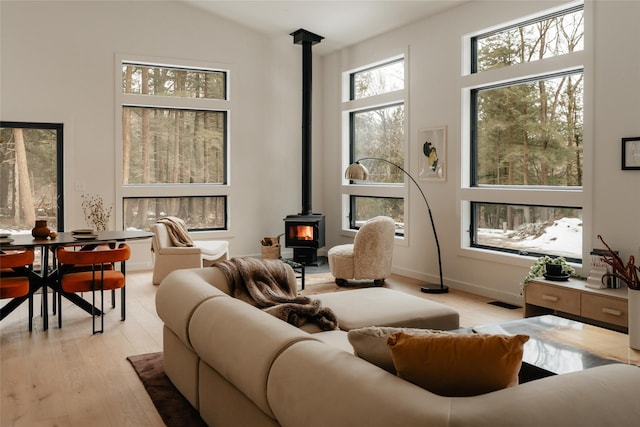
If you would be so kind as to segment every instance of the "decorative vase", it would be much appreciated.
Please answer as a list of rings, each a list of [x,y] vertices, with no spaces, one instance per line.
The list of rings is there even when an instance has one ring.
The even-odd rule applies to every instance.
[[[634,349],[640,350],[640,290],[628,288],[628,318],[629,326],[628,324],[629,346]]]
[[[40,239],[49,237],[51,230],[48,228],[46,220],[36,220],[36,223],[34,228],[32,229],[31,233],[34,238],[40,238]]]

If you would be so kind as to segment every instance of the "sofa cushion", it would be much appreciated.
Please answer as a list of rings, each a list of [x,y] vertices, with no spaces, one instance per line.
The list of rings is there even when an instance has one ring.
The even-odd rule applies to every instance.
[[[388,344],[391,348],[394,363],[398,376],[437,394],[444,396],[471,396],[490,392],[518,384],[518,373],[521,366],[524,344],[530,338],[526,335],[452,334],[407,334],[402,332],[392,335],[388,340]]]
[[[330,270],[334,276],[334,277],[350,279],[354,277],[353,244],[345,244],[331,247],[327,253]]]
[[[284,349],[296,342],[307,340],[315,340],[312,336],[274,317],[255,307],[234,298],[213,298],[201,303],[194,312],[188,328],[194,350],[203,362],[219,373],[225,380],[232,384],[268,416],[273,418],[266,396],[266,385],[272,363]]]
[[[182,340],[165,324],[163,328],[163,366],[165,374],[168,376],[172,383],[189,402],[194,408],[199,409],[198,386],[199,357],[191,348],[186,346]]]
[[[350,354],[354,354],[354,349],[350,343],[347,336],[347,332],[342,330],[336,329],[338,330],[324,331],[318,332],[312,334],[313,338],[317,339],[331,346],[342,350]]]
[[[169,274],[158,288],[155,301],[157,313],[164,323],[187,347],[191,349],[191,342],[188,332],[189,323],[196,308],[201,304],[209,299],[219,297],[229,297],[225,292],[210,283],[215,283],[227,288],[225,276],[217,269],[199,269],[176,270]]]
[[[229,248],[229,242],[220,240],[208,240],[206,241],[194,241],[194,246],[200,248],[203,258],[208,259],[218,259],[228,254]]]
[[[271,408],[281,426],[292,427],[365,427],[449,426],[450,409],[452,398],[439,396],[401,379],[361,359],[341,350],[317,341],[303,341],[291,345],[274,361],[269,377],[267,392]]]
[[[560,375],[555,375],[491,393],[465,398],[451,398],[449,426],[500,427],[525,427],[558,426],[568,427],[637,426],[640,418],[640,406],[626,400],[630,397],[637,402],[637,397],[640,392],[640,370],[637,366],[622,364],[611,364]]]
[[[455,329],[459,328],[459,315],[457,311],[443,304],[436,303],[423,298],[386,288],[366,288],[361,289],[313,295],[316,299],[320,300],[323,306],[331,308],[336,315],[341,330],[348,330],[371,326],[385,326],[440,329],[444,330]]]
[[[380,327],[374,326],[349,330],[347,336],[355,355],[395,375],[396,371],[393,362],[391,350],[387,344],[388,338],[396,333],[402,332],[410,334],[447,333],[438,330],[426,329],[389,327]]]

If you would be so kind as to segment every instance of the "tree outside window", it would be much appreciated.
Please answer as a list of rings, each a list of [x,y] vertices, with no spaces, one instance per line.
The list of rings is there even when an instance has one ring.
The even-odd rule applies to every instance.
[[[365,68],[349,74],[349,101],[359,100],[360,107],[348,112],[350,162],[366,157],[378,157],[404,167],[405,123],[404,86],[404,60],[400,59]],[[346,201],[349,214],[349,229],[358,229],[366,220],[379,215],[391,216],[396,224],[396,234],[404,236],[404,197],[398,197],[397,190],[404,185],[404,177],[402,171],[384,162],[376,161],[366,161],[366,166],[369,170],[370,176],[367,182],[350,183],[356,185],[349,189],[349,195]],[[394,94],[393,101],[380,101],[380,96]]]
[[[544,254],[562,256],[578,262],[582,257],[582,205],[576,204],[558,205],[552,194],[555,190],[570,193],[582,192],[583,179],[583,126],[584,77],[582,66],[569,55],[583,48],[584,30],[583,9],[582,5],[477,36],[472,39],[472,72],[481,74],[485,83],[470,90],[470,151],[469,196],[470,242],[473,247],[538,256]],[[506,66],[518,71],[523,63],[541,61],[544,73],[536,76],[524,76],[506,81],[491,81],[493,70]],[[566,62],[573,65],[560,70],[554,68],[549,58],[567,56]],[[530,200],[531,204],[522,204],[523,195]]]
[[[583,73],[578,72],[491,88],[483,88],[472,91],[472,101],[476,108],[475,168],[474,185],[567,186],[582,186],[583,150],[582,144],[583,132]]]
[[[130,61],[123,61],[121,65],[122,79],[122,168],[123,218],[125,228],[148,229],[159,217],[171,215],[182,218],[190,230],[221,230],[227,228],[227,198],[219,189],[227,183],[227,133],[228,123],[227,72],[213,69],[177,67]]]
[[[63,196],[62,173],[63,125],[51,123],[0,122],[0,231],[15,233],[29,233],[34,226],[36,219],[46,219],[49,229],[63,231]]]

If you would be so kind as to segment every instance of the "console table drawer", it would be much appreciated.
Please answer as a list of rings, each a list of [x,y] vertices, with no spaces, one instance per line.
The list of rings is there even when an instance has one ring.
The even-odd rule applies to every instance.
[[[622,332],[627,332],[629,318],[628,313],[628,291],[626,287],[617,289],[594,289],[586,287],[586,281],[571,278],[566,281],[531,280],[524,288],[525,310],[525,317],[538,316],[555,312],[559,316],[565,315],[570,318],[577,316],[584,322],[589,323],[590,321],[600,326]]]
[[[628,325],[628,302],[625,300],[596,295],[586,294],[582,294],[582,316],[600,321],[625,327]]]
[[[577,315],[581,314],[581,306],[580,293],[567,289],[535,283],[530,283],[525,287],[526,297],[526,303],[548,308],[567,313]]]

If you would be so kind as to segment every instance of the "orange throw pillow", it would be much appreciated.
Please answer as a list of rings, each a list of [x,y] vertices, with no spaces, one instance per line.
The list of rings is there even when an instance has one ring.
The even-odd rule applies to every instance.
[[[518,375],[521,365],[524,345],[530,338],[526,335],[452,334],[414,335],[398,333],[389,337],[387,344],[391,350],[394,364],[398,376],[436,394],[444,396],[472,396],[490,392],[518,384]]]

